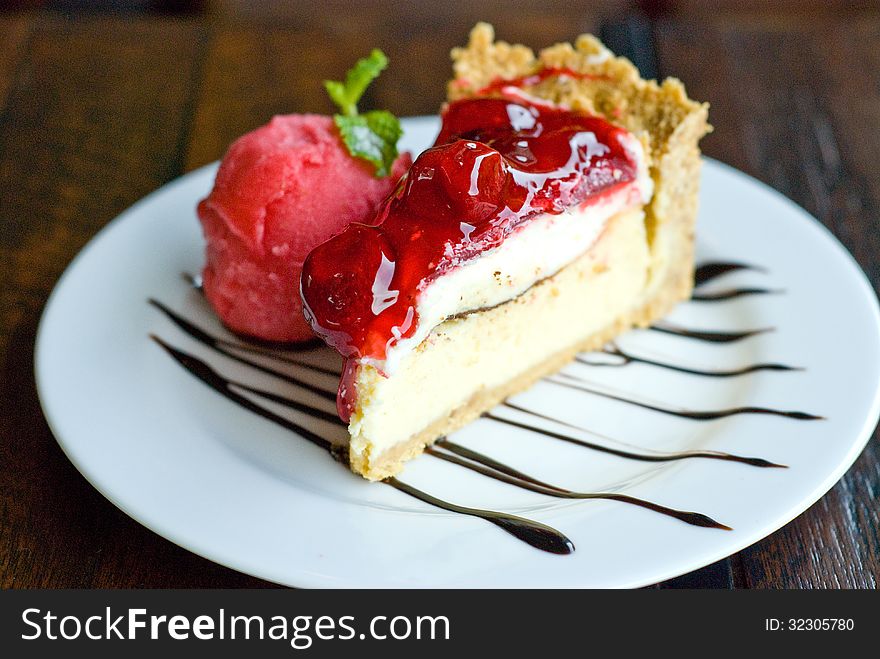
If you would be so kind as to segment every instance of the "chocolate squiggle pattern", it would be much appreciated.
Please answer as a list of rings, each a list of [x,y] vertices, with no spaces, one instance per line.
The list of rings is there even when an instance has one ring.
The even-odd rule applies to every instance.
[[[696,375],[705,377],[726,378],[749,374],[759,371],[786,371],[803,370],[802,368],[779,363],[764,363],[754,364],[734,369],[704,369],[674,364],[644,357],[637,356],[623,350],[612,341],[601,351],[605,354],[620,358],[618,361],[597,361],[584,356],[577,356],[575,360],[579,363],[594,367],[622,367],[634,363],[640,363],[691,375]]]
[[[731,461],[759,468],[786,468],[762,458],[715,451],[687,451],[662,453],[623,449],[610,438],[507,400],[500,407],[483,415],[486,420],[624,459],[658,463],[695,459]],[[515,487],[556,498],[582,500],[608,500],[647,509],[694,526],[727,530],[731,528],[699,512],[677,510],[654,502],[615,492],[577,492],[536,478],[480,452],[468,448],[443,437],[426,449],[426,455]],[[344,425],[335,414],[298,400],[225,377],[204,360],[182,350],[153,334],[149,336],[185,370],[231,402],[292,432],[329,453],[336,461],[347,462],[346,448],[274,412],[244,394],[277,404],[339,427]],[[232,341],[213,335],[159,301],[151,298],[148,302],[188,336],[226,358],[310,392],[327,401],[335,402],[335,391],[255,360],[251,356],[318,374],[338,376],[338,370],[312,362],[275,347],[241,340]],[[534,520],[498,511],[468,507],[442,500],[393,476],[382,483],[437,508],[485,520],[534,547],[557,555],[574,552],[574,543],[560,531]],[[718,410],[694,410],[665,407],[639,399],[591,387],[588,380],[563,372],[544,379],[550,383],[661,413],[697,421],[709,421],[739,414],[759,414],[781,416],[802,422],[823,418],[809,413],[750,406]],[[636,364],[675,371],[699,377],[739,377],[762,371],[797,371],[801,368],[777,363],[760,363],[729,370],[691,367],[632,354],[610,342],[602,352],[616,361],[597,361],[581,354],[576,361],[593,368],[618,367]],[[696,268],[694,301],[703,303],[722,302],[747,296],[781,292],[763,288],[742,288],[702,294],[698,289],[709,281],[740,270],[763,270],[753,265],[731,262],[712,262]],[[739,332],[689,329],[660,323],[651,329],[689,339],[721,344],[736,342],[772,329],[768,328]],[[551,422],[567,430],[557,431],[501,413],[506,408],[519,416]],[[185,277],[196,289],[200,288],[198,278]]]

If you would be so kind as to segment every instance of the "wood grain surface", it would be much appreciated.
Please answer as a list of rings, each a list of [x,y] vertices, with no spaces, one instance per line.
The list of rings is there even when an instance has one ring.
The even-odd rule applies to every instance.
[[[324,3],[207,2],[184,14],[66,14],[45,9],[0,15],[0,327],[0,587],[260,587],[272,585],[206,561],[144,529],[98,494],[72,466],[56,444],[39,408],[32,367],[35,334],[43,304],[66,265],[97,231],[134,201],[183,173],[220,157],[231,140],[282,112],[330,112],[320,81],[341,76],[350,63],[376,45],[384,49],[393,64],[365,102],[404,115],[436,113],[449,72],[448,49],[463,42],[476,19],[494,22],[500,37],[539,47],[587,31],[604,32],[637,9],[626,2],[607,2],[413,3],[372,2],[359,5],[334,0]],[[726,3],[712,13],[696,2],[639,3],[658,73],[682,78],[693,97],[711,102],[714,133],[704,140],[704,151],[766,182],[817,216],[852,252],[877,289],[880,277],[880,8],[870,2],[829,12],[820,3],[765,2],[742,11],[740,3]],[[782,588],[876,588],[880,567],[880,452],[876,434],[853,468],[825,497],[786,527],[733,557],[657,587]]]

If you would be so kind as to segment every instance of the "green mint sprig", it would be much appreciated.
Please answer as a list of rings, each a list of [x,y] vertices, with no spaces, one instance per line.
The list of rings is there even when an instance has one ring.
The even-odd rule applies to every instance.
[[[340,110],[340,114],[334,114],[334,121],[348,150],[352,156],[364,159],[376,166],[375,175],[380,178],[389,175],[392,164],[398,156],[397,143],[402,133],[399,121],[393,114],[384,110],[376,110],[358,114],[357,104],[369,84],[387,67],[388,59],[380,50],[374,49],[368,57],[359,60],[347,73],[344,82],[327,80],[323,83],[330,97]]]

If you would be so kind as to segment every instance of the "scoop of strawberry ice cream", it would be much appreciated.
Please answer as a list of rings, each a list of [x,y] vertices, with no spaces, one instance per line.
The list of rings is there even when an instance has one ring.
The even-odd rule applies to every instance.
[[[371,222],[377,208],[412,162],[408,154],[400,155],[388,178],[375,178],[373,166],[351,156],[342,143],[332,118],[319,115],[277,115],[267,124],[237,139],[224,156],[210,195],[198,204],[198,213],[207,243],[203,282],[205,294],[225,325],[235,332],[268,341],[295,342],[313,339],[313,331],[303,317],[299,286],[302,263],[311,250],[353,222]]]

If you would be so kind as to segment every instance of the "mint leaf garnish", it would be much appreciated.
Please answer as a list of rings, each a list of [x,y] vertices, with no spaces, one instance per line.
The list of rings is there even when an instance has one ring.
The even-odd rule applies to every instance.
[[[389,175],[391,167],[398,155],[396,145],[402,132],[398,119],[388,111],[376,110],[360,115],[351,116],[335,115],[334,120],[346,146],[352,155],[366,160],[376,166],[376,177],[384,177]]]
[[[379,49],[374,49],[369,57],[361,59],[348,71],[344,82],[336,81],[325,81],[324,85],[330,97],[340,110],[340,114],[334,115],[334,121],[350,154],[368,161],[376,167],[376,177],[386,177],[398,155],[396,144],[402,133],[399,120],[388,111],[376,110],[358,115],[357,104],[369,84],[387,67],[388,59]]]
[[[341,113],[346,116],[352,116],[357,115],[357,104],[367,87],[387,66],[388,62],[387,58],[381,50],[374,49],[368,57],[361,59],[347,72],[345,82],[333,81],[324,81],[324,85],[333,101],[339,108]]]

